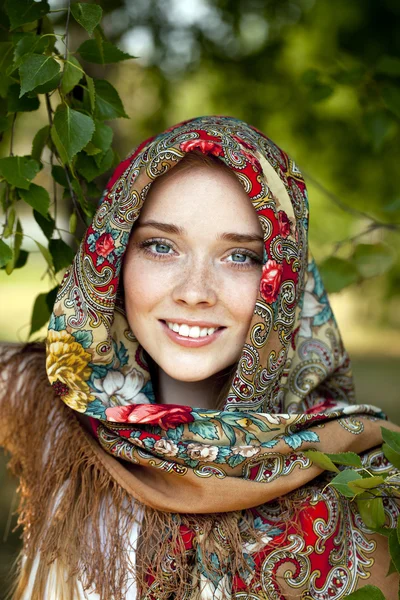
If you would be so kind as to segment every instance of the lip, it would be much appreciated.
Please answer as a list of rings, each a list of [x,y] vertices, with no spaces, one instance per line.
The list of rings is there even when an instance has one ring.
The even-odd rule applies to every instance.
[[[168,321],[179,324],[186,324],[190,326],[209,327],[221,327],[212,334],[201,338],[193,338],[182,336],[170,329],[164,320],[160,320],[161,325],[167,336],[175,343],[182,346],[196,348],[211,344],[220,337],[220,336],[226,328],[214,324],[209,324],[205,322],[193,322],[180,320]]]

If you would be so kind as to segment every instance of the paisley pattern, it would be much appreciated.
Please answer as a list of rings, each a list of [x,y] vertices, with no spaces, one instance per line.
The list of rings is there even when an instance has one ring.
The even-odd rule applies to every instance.
[[[47,341],[47,373],[55,392],[70,408],[89,416],[101,447],[112,455],[137,466],[138,499],[155,508],[179,514],[188,510],[188,489],[192,491],[190,511],[196,514],[235,511],[242,531],[243,551],[249,566],[248,573],[232,573],[221,561],[224,551],[208,557],[206,570],[200,551],[201,528],[190,536],[182,530],[188,556],[200,581],[198,589],[186,598],[279,599],[287,597],[322,600],[343,598],[370,575],[376,545],[351,502],[326,486],[326,476],[308,483],[322,472],[303,455],[303,449],[314,448],[327,452],[351,450],[362,453],[380,443],[380,424],[386,417],[376,406],[356,405],[349,358],[343,346],[318,269],[308,250],[308,202],[304,179],[294,162],[265,135],[235,118],[215,116],[188,120],[143,143],[115,169],[72,265],[66,273],[56,299]],[[257,212],[264,234],[264,261],[253,317],[223,411],[157,404],[143,350],[127,324],[120,281],[121,265],[130,234],[153,181],[175,166],[187,153],[195,150],[216,156],[235,173]],[[302,509],[283,522],[275,499],[286,494]],[[266,534],[253,539],[245,529],[244,513],[251,514],[255,529]],[[385,469],[393,468],[381,455],[368,453],[362,457]],[[159,580],[150,581],[149,598],[163,598]],[[388,501],[385,508],[392,524],[399,513],[395,501]],[[167,555],[163,564],[165,579],[173,575],[173,558]],[[224,531],[213,530],[215,545],[224,549]],[[145,473],[151,471],[153,484],[147,486]]]

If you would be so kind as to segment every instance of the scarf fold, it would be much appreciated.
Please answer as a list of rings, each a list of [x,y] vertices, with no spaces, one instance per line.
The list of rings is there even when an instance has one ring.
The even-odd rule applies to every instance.
[[[95,216],[84,237],[71,268],[66,272],[56,299],[48,330],[46,370],[53,391],[71,409],[89,417],[100,449],[129,466],[129,492],[145,515],[137,550],[140,598],[207,599],[244,598],[245,590],[276,597],[275,578],[263,583],[259,562],[263,552],[288,539],[277,520],[275,504],[281,512],[289,501],[287,526],[302,529],[296,508],[310,507],[310,498],[300,493],[321,472],[302,452],[310,447],[325,452],[355,451],[360,454],[381,443],[380,424],[387,418],[378,407],[354,404],[354,392],[350,366],[318,269],[307,248],[308,208],[306,187],[297,165],[259,130],[233,118],[215,116],[188,120],[143,143],[118,167],[108,183]],[[188,153],[195,150],[217,157],[237,176],[253,204],[264,232],[264,262],[252,321],[222,410],[207,410],[189,406],[156,404],[144,352],[130,329],[126,317],[120,281],[121,268],[130,233],[152,183],[176,165]],[[311,563],[300,539],[291,531],[297,541],[280,560],[296,562],[299,572],[281,577],[298,587],[310,578]],[[119,598],[114,589],[106,598]]]

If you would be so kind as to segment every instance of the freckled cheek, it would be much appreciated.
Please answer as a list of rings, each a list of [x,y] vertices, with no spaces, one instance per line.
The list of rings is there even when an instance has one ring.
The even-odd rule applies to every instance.
[[[229,311],[234,321],[242,332],[247,332],[249,326],[254,312],[255,303],[258,295],[259,283],[259,274],[249,274],[249,276],[240,280],[236,279],[230,281],[226,281],[223,289],[224,303],[229,307]]]
[[[141,313],[149,312],[154,307],[164,300],[173,284],[173,275],[165,270],[153,269],[151,264],[147,264],[143,265],[138,262],[133,261],[125,265],[123,282],[124,280],[125,301],[128,314]]]

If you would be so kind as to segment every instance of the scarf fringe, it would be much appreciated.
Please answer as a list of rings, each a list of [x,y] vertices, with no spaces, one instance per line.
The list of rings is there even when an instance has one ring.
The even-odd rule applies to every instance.
[[[45,372],[44,346],[30,344],[21,349],[5,352],[1,365],[0,442],[11,455],[9,468],[20,480],[19,493],[18,526],[22,527],[23,549],[18,567],[19,577],[12,595],[13,600],[23,600],[28,586],[33,584],[31,600],[44,600],[49,597],[46,591],[51,572],[57,583],[57,600],[76,600],[78,580],[86,592],[94,591],[106,600],[125,600],[127,588],[135,582],[141,599],[156,600],[200,598],[202,581],[215,581],[227,574],[238,574],[248,588],[253,576],[243,544],[259,543],[268,532],[256,530],[253,523],[258,509],[237,512],[202,515],[165,513],[141,504],[116,482],[108,471],[99,461],[73,412],[54,396]],[[296,523],[301,506],[288,497],[277,499],[279,520],[287,526]],[[132,531],[135,525],[140,532],[137,540],[132,540]],[[184,544],[190,538],[189,550]]]

